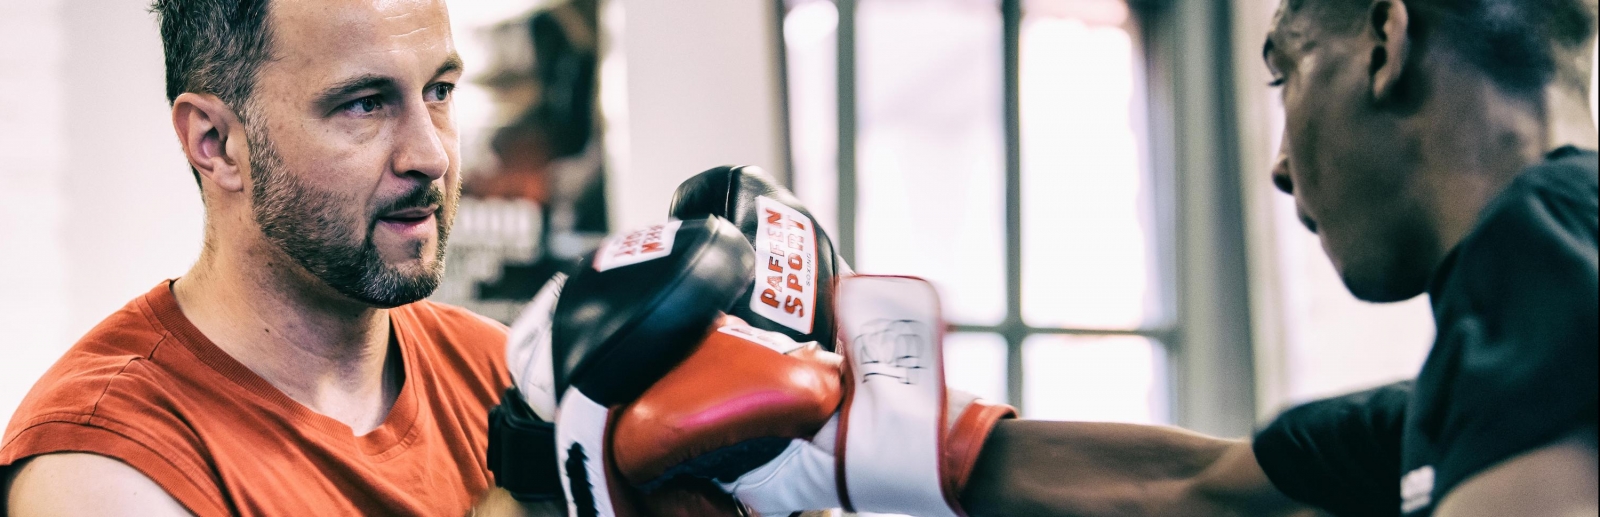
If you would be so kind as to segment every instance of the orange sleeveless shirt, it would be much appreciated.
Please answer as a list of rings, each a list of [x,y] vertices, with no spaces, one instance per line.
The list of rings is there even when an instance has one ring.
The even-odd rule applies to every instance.
[[[166,280],[106,319],[74,345],[34,386],[12,418],[0,443],[0,472],[28,457],[55,452],[87,452],[120,460],[145,474],[196,515],[464,515],[493,483],[486,466],[487,412],[510,382],[504,358],[505,326],[459,308],[423,301],[389,311],[405,370],[404,386],[382,425],[359,438],[344,424],[314,412],[292,400],[209,341],[182,314]]]

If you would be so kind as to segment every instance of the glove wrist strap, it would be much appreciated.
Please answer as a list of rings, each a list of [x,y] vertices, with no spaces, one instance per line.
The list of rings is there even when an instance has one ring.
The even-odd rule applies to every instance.
[[[1008,405],[994,403],[973,397],[970,401],[957,406],[955,398],[959,392],[951,392],[951,406],[949,414],[954,418],[947,432],[947,439],[941,452],[941,462],[943,489],[947,501],[953,509],[962,509],[959,499],[972,474],[988,436],[1001,420],[1016,417],[1016,409]]]
[[[511,493],[517,500],[525,502],[538,502],[562,500],[564,496],[556,463],[554,426],[538,417],[524,402],[518,388],[512,387],[504,393],[501,404],[493,408],[489,415],[489,440],[487,456],[488,467],[494,474],[496,484]]]

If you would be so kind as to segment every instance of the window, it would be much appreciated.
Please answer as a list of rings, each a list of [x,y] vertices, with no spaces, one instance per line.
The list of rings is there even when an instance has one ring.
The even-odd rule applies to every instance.
[[[785,0],[783,27],[795,190],[834,232],[840,248],[859,272],[921,275],[940,287],[946,319],[954,326],[945,343],[947,376],[954,387],[1018,405],[1028,418],[1170,423],[1166,355],[1175,324],[1166,219],[1154,209],[1155,194],[1170,179],[1151,170],[1145,127],[1148,116],[1138,12],[1122,0]]]

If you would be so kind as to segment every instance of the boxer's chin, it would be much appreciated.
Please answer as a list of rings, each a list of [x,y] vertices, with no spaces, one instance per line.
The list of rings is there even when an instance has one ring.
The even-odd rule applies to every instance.
[[[378,308],[391,308],[415,302],[425,298],[435,291],[442,280],[443,266],[442,259],[429,256],[411,260],[398,264],[376,263],[365,273],[362,285],[354,292],[344,292],[350,296]]]
[[[355,285],[333,285],[337,290],[350,297],[379,308],[390,308],[415,302],[432,294],[441,283],[445,265],[445,243],[449,233],[450,214],[448,210],[442,218],[431,216],[420,220],[398,225],[379,219],[372,224],[362,251],[358,253],[361,272]]]
[[[440,246],[439,239],[431,232],[425,235],[395,235],[385,232],[381,222],[369,238],[376,258],[380,262],[383,268],[404,276],[419,276],[436,268],[443,258],[438,252]]]
[[[1345,250],[1343,256],[1334,259],[1335,268],[1347,289],[1359,300],[1376,303],[1398,302],[1412,298],[1426,291],[1433,267],[1428,264],[1416,253],[1407,253],[1404,248],[1378,246],[1368,244]]]

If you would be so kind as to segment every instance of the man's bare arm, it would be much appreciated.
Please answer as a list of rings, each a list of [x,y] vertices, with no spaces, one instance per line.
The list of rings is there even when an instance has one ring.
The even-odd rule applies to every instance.
[[[12,517],[81,515],[114,516],[187,516],[191,514],[157,484],[139,471],[119,461],[103,456],[84,453],[58,453],[42,455],[28,460],[13,468],[0,495],[7,498],[5,507]]]
[[[1592,428],[1571,435],[1550,445],[1522,454],[1471,477],[1450,491],[1440,503],[1436,514],[1440,517],[1466,517],[1516,515],[1541,516],[1592,516],[1600,514],[1600,463],[1597,459],[1596,430]]]
[[[1029,421],[1003,421],[990,436],[962,499],[970,516],[1024,515],[1105,516],[1160,515],[1317,515],[1314,510],[1299,505],[1277,491],[1261,470],[1247,441],[1218,439],[1174,428],[1125,424]]]

